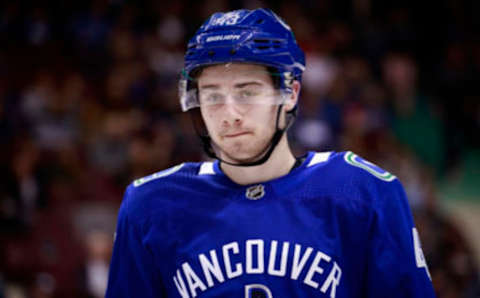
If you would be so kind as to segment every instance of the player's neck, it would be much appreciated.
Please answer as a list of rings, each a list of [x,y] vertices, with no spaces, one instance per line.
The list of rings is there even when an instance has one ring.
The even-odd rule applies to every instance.
[[[267,181],[286,175],[291,169],[295,163],[295,158],[290,149],[285,134],[268,160],[263,164],[256,166],[244,167],[234,166],[223,163],[221,165],[223,172],[233,181],[238,184],[243,185],[258,183]]]

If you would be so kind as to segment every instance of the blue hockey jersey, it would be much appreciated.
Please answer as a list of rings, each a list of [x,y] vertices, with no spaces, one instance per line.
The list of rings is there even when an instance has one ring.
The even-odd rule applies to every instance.
[[[334,152],[320,153],[309,152],[303,164],[284,176],[264,183],[242,186],[231,181],[221,170],[218,162],[186,163],[137,180],[128,187],[120,209],[106,297],[111,298],[134,297],[266,297],[328,297],[332,298],[379,297],[434,297],[430,277],[403,188],[396,177],[351,152],[338,153]]]

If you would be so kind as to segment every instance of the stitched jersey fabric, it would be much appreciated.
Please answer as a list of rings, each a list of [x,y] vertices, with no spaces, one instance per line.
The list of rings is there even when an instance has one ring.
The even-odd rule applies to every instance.
[[[120,209],[106,297],[111,298],[134,297],[150,298],[171,297],[294,297],[368,298],[393,297],[434,297],[431,281],[407,200],[403,189],[396,177],[351,152],[309,152],[301,165],[282,177],[263,183],[243,186],[234,183],[221,171],[218,162],[185,163],[137,180],[128,187]]]

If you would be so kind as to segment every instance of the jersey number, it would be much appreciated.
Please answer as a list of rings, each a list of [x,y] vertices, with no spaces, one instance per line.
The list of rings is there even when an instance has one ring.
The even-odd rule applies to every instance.
[[[344,160],[349,164],[353,166],[361,168],[379,179],[389,182],[393,181],[396,177],[390,173],[382,169],[376,165],[366,160],[365,160],[352,152],[348,151],[344,156]]]
[[[273,296],[269,288],[264,285],[260,284],[250,284],[245,286],[245,298],[273,298]]]

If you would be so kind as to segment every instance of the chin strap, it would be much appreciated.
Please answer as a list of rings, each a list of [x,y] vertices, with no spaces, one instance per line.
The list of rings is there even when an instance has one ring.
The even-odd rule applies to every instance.
[[[258,155],[254,157],[252,162],[238,163],[232,163],[219,158],[213,148],[211,139],[208,133],[198,108],[191,110],[191,114],[194,127],[197,134],[200,138],[203,144],[203,148],[206,154],[210,157],[218,160],[222,163],[234,166],[246,167],[259,165],[264,163],[268,160],[280,141],[283,135],[290,127],[293,123],[297,113],[297,107],[295,106],[292,110],[287,112],[286,125],[282,130],[279,126],[279,122],[283,103],[278,108],[276,118],[275,131],[270,141],[270,144],[265,147]]]

